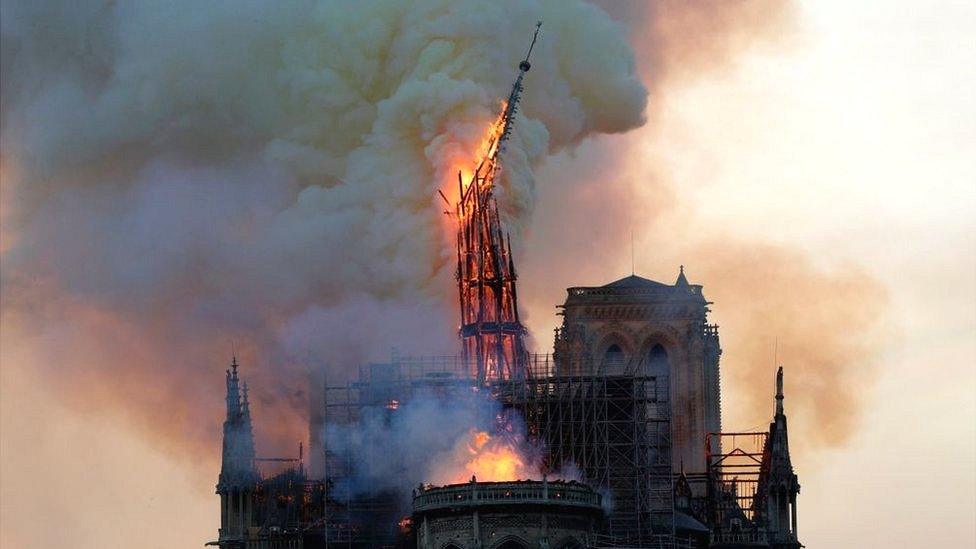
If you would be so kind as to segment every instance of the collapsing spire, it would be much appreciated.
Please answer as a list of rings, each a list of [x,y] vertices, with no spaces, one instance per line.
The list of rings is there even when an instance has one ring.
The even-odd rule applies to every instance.
[[[498,139],[501,149],[504,143],[508,138],[511,132],[514,116],[517,110],[523,88],[522,81],[525,73],[529,71],[531,67],[529,60],[532,52],[536,43],[542,22],[538,20],[532,41],[524,59],[519,63],[519,73],[511,91],[504,111],[502,115],[503,127]]]
[[[517,304],[516,275],[510,239],[506,242],[493,192],[495,178],[501,168],[499,156],[511,132],[523,88],[522,83],[525,74],[531,67],[529,60],[541,26],[540,20],[525,58],[518,64],[519,72],[484,156],[467,183],[458,173],[459,199],[455,209],[458,222],[457,241],[457,273],[461,318],[459,335],[462,340],[462,355],[479,382],[524,377],[526,350],[524,341],[525,329],[520,322]]]

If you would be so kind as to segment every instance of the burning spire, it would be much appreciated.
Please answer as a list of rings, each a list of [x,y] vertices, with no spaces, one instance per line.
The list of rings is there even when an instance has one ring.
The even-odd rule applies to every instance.
[[[468,182],[458,173],[459,200],[456,206],[458,224],[457,237],[457,273],[461,318],[459,335],[462,340],[462,355],[481,384],[487,381],[523,377],[526,351],[524,340],[526,330],[520,322],[517,305],[516,276],[510,238],[503,232],[493,191],[495,179],[501,168],[499,157],[511,132],[521,95],[524,75],[531,67],[529,60],[541,26],[539,21],[525,58],[518,64],[519,72],[502,112],[492,128],[483,157]]]

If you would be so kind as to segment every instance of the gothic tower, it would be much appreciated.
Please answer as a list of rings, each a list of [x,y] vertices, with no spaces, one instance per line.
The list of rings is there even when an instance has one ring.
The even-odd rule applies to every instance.
[[[674,284],[669,285],[632,275],[600,287],[569,287],[567,300],[563,306],[563,325],[557,330],[555,345],[557,375],[588,376],[650,375],[655,377],[662,401],[670,402],[671,416],[672,462],[675,472],[683,466],[689,472],[703,472],[707,469],[703,450],[706,434],[721,430],[719,368],[720,347],[717,326],[707,324],[708,302],[703,295],[701,286],[689,284],[682,267]]]

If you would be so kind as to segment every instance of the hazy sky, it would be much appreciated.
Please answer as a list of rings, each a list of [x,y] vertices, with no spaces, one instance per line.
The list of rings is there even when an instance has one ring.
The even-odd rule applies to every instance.
[[[552,231],[543,230],[547,205],[559,200],[558,175],[583,171],[606,156],[624,154],[616,177],[632,178],[625,191],[647,209],[647,224],[631,226],[638,244],[635,261],[637,273],[667,282],[676,275],[676,261],[685,262],[692,280],[717,288],[722,282],[696,278],[695,264],[706,259],[660,243],[666,234],[742,239],[796,248],[814,265],[862,271],[885,287],[885,304],[877,304],[883,343],[866,375],[842,378],[864,384],[850,389],[859,396],[860,419],[845,442],[829,446],[797,445],[793,463],[800,477],[799,533],[807,547],[963,547],[976,545],[976,99],[976,9],[971,2],[831,2],[820,0],[801,3],[782,39],[745,48],[729,65],[668,86],[647,126],[622,137],[604,137],[540,170],[539,225],[529,236],[522,266],[524,285],[538,288],[547,267],[532,260]],[[213,441],[213,467],[188,462],[117,414],[63,406],[34,369],[18,367],[34,360],[26,347],[3,341],[0,543],[5,547],[122,547],[137,542],[147,547],[198,547],[215,536],[219,515],[214,493],[220,441]],[[598,284],[630,273],[630,242],[623,240],[576,273],[558,276],[580,284]],[[552,306],[565,297],[562,287],[526,300],[529,323],[544,347],[555,323]],[[805,387],[790,377],[790,356],[786,355],[787,410]],[[745,424],[725,424],[726,429],[754,427],[769,418],[727,415]],[[742,387],[727,385],[722,404],[734,408]],[[725,342],[723,364],[735,363],[738,350]],[[732,315],[720,300],[713,308],[718,322]],[[667,185],[641,179],[648,174],[667,179]],[[769,289],[755,280],[756,300]],[[600,201],[599,193],[580,200]]]
[[[802,3],[798,32],[789,47],[744,55],[736,68],[693,84],[669,101],[660,135],[683,135],[678,143],[651,137],[646,144],[682,180],[680,201],[691,204],[687,213],[701,230],[742,234],[799,246],[824,262],[855,261],[888,287],[888,333],[875,383],[864,386],[865,417],[853,439],[842,447],[794,457],[803,489],[799,503],[801,540],[810,547],[963,547],[976,545],[976,179],[976,7],[970,2],[810,2]],[[734,392],[722,400],[726,405],[736,402]],[[794,384],[788,390],[794,394],[804,390]]]
[[[674,156],[691,183],[686,187],[701,224],[798,244],[828,262],[852,257],[888,287],[893,331],[882,353],[877,384],[864,392],[867,414],[857,436],[847,445],[796,463],[803,485],[800,532],[808,547],[891,546],[973,546],[976,542],[976,189],[976,31],[976,8],[969,2],[914,3],[826,2],[803,3],[800,35],[792,50],[780,53],[763,52],[744,59],[736,71],[688,89],[668,118],[694,136],[697,144],[714,162],[706,179],[697,179],[694,157],[686,164]]]

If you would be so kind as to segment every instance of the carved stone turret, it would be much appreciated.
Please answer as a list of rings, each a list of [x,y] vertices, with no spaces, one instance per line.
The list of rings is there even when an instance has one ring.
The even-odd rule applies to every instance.
[[[797,476],[794,472],[790,457],[787,424],[787,420],[784,410],[783,368],[779,367],[776,377],[775,414],[770,426],[767,446],[764,452],[764,463],[760,489],[766,493],[766,515],[768,536],[771,547],[782,549],[797,549],[801,547],[797,538],[797,496],[800,490]]]
[[[253,434],[246,383],[242,383],[238,373],[238,364],[234,356],[230,369],[226,371],[226,417],[223,425],[222,462],[216,492],[221,496],[221,523],[219,534],[219,542],[233,542],[242,539],[251,523],[252,512],[250,495],[258,476],[254,466],[255,455]]]

